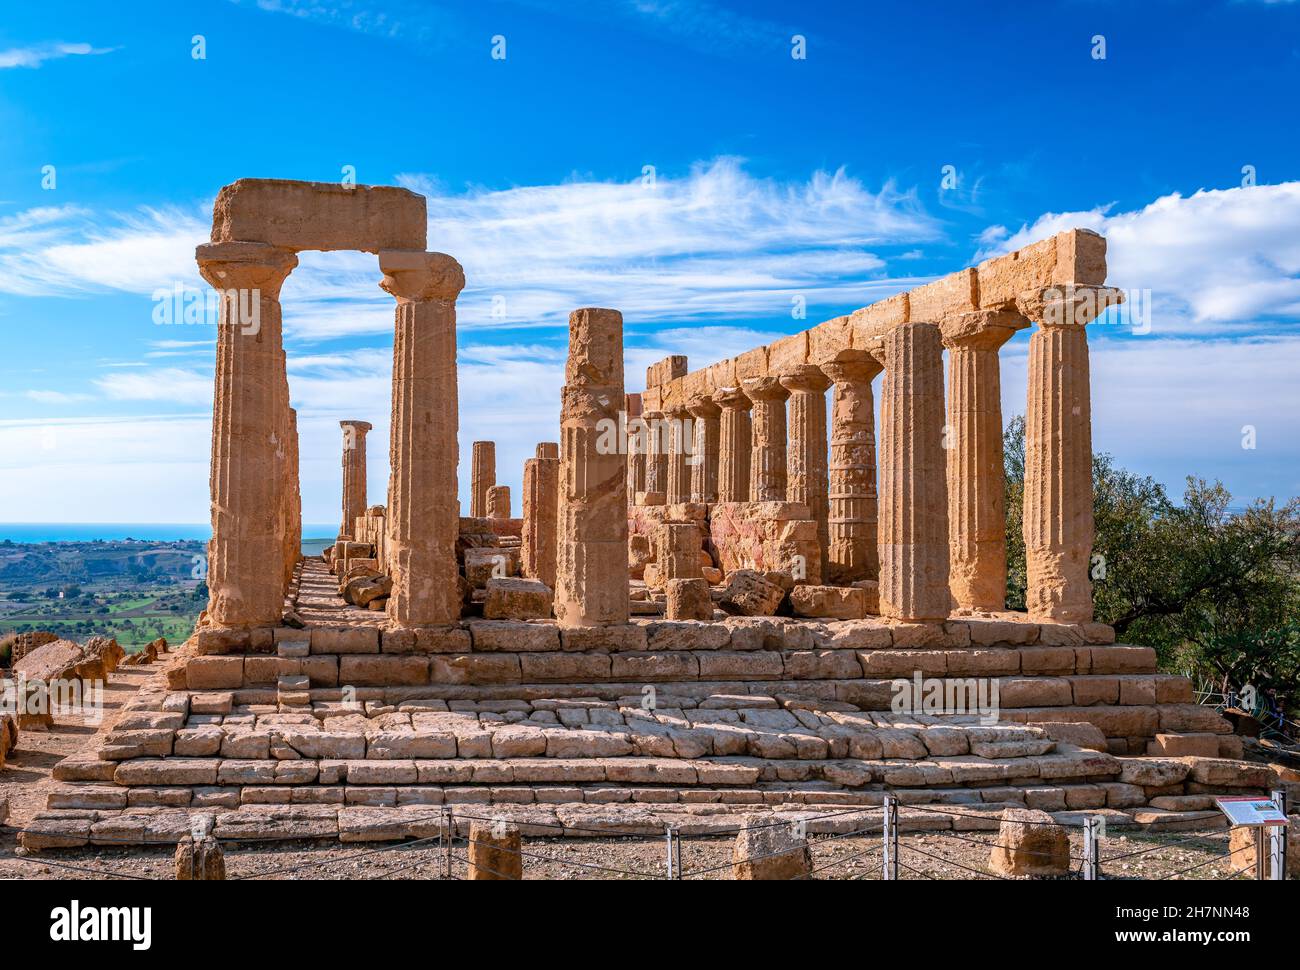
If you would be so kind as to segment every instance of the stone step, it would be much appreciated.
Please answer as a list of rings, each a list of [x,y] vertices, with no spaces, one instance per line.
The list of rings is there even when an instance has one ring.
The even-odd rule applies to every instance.
[[[118,761],[165,757],[292,760],[303,759],[369,760],[544,757],[581,758],[747,756],[775,760],[844,758],[910,760],[957,756],[1013,759],[1047,754],[1057,745],[1050,733],[1036,726],[988,723],[978,716],[916,716],[863,712],[832,704],[817,710],[796,700],[746,695],[712,695],[689,707],[674,707],[667,698],[652,711],[638,706],[639,696],[609,702],[591,698],[482,701],[408,701],[399,705],[327,703],[291,714],[276,706],[198,705],[202,709],[222,708],[226,713],[182,713],[178,711],[128,711],[118,719],[98,753],[99,760]]]
[[[443,819],[441,806],[414,804],[400,806],[275,805],[253,804],[237,808],[102,810],[47,810],[36,815],[20,839],[28,851],[96,845],[150,844],[173,845],[189,834],[196,811],[212,816],[213,834],[222,841],[335,840],[348,843],[437,838]],[[684,837],[732,838],[744,820],[763,814],[774,820],[800,821],[810,835],[872,834],[880,830],[879,809],[812,802],[775,805],[694,804],[682,805],[635,803],[613,804],[565,803],[529,805],[451,803],[457,836],[466,837],[474,819],[512,820],[527,838],[596,838],[617,836],[659,838],[671,827]],[[1003,808],[1020,806],[1014,802],[962,806],[959,813],[938,805],[910,805],[899,811],[901,832],[996,831]],[[1090,815],[1105,817],[1108,830],[1143,827],[1132,814],[1113,809],[1055,811],[1053,820],[1077,828]],[[1214,823],[1199,813],[1190,813],[1184,827],[1197,828]],[[1149,822],[1165,830],[1177,827],[1175,817],[1161,816]]]
[[[297,759],[197,757],[143,757],[118,762],[110,781],[122,787],[353,785],[403,786],[420,785],[524,785],[609,783],[623,785],[749,785],[757,783],[824,782],[850,790],[880,784],[895,787],[944,787],[998,784],[1015,786],[1068,779],[1109,780],[1120,778],[1121,760],[1107,754],[1060,745],[1060,751],[1019,757],[937,756],[921,760],[874,758],[765,759],[745,756],[675,757],[581,757]],[[62,772],[66,780],[77,773]]]
[[[477,653],[600,653],[733,650],[738,652],[824,649],[840,651],[1010,649],[1076,652],[1070,662],[1071,672],[1130,673],[1138,663],[1144,673],[1155,669],[1152,648],[1115,644],[1112,630],[1099,624],[1063,625],[994,620],[962,619],[930,624],[904,624],[878,619],[830,621],[773,617],[731,617],[717,622],[679,621],[639,618],[623,626],[563,630],[548,620],[469,620],[451,627],[381,630],[378,621],[362,614],[334,626],[313,620],[306,628],[261,628],[245,631],[200,629],[191,639],[192,653],[199,656],[276,652],[284,644],[306,644],[310,654],[378,654],[415,655]],[[1062,662],[1045,654],[1043,658],[1054,665]]]

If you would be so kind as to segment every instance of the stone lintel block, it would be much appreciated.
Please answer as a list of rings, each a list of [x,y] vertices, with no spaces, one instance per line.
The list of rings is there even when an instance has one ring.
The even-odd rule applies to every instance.
[[[836,360],[841,353],[851,350],[851,316],[845,315],[822,322],[807,331],[808,341],[807,361],[819,366]]]
[[[781,376],[794,367],[808,363],[808,335],[806,330],[795,334],[781,338],[768,345],[767,349],[768,353],[767,370],[769,375]]]
[[[949,316],[977,309],[979,296],[976,269],[966,268],[909,291],[909,320],[937,322]]]
[[[854,311],[850,316],[851,346],[855,349],[870,350],[874,348],[876,339],[891,329],[909,321],[909,293],[903,292]]]
[[[425,250],[427,242],[426,198],[416,193],[397,187],[248,178],[223,186],[214,205],[212,242],[253,241],[293,250],[358,250],[375,254],[382,250]]]

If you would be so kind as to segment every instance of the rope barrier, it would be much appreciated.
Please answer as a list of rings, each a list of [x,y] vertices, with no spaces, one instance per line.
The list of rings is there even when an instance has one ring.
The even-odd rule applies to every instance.
[[[914,846],[900,842],[900,848],[904,848],[945,864],[953,866],[983,877],[1000,880],[1004,880],[1006,878],[992,873],[988,873],[922,850]]]

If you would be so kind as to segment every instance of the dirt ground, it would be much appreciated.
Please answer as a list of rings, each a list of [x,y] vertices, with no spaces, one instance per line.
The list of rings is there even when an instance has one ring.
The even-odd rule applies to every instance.
[[[0,828],[0,879],[172,879],[174,850],[166,847],[92,847],[19,855],[15,831],[44,807],[52,766],[65,756],[96,745],[96,734],[111,727],[123,705],[150,675],[150,667],[119,669],[105,691],[102,723],[88,723],[84,718],[59,716],[53,732],[22,732],[19,746],[0,775],[0,794],[9,796],[9,825]],[[331,880],[468,878],[467,847],[464,837],[454,840],[450,854],[433,840],[405,843],[344,844],[333,841],[303,842],[229,843],[224,846],[227,879],[314,879]],[[1245,864],[1240,858],[1216,859],[1227,852],[1228,833],[1222,830],[1204,833],[1110,833],[1101,848],[1104,879],[1223,879]],[[667,877],[667,842],[662,838],[572,839],[525,839],[524,879],[650,879]],[[973,832],[904,834],[901,839],[899,876],[903,879],[990,879],[987,862],[996,831]],[[813,879],[882,879],[881,838],[878,834],[813,837]],[[681,838],[680,869],[682,879],[730,879],[732,839],[725,837]],[[1081,834],[1071,833],[1071,850],[1076,871],[1082,851]]]

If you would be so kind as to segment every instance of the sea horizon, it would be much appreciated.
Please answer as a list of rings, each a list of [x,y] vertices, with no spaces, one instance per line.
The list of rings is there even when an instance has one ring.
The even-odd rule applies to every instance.
[[[52,542],[79,542],[135,540],[157,542],[180,541],[208,541],[211,537],[211,523],[10,523],[0,522],[0,541],[28,544]],[[304,540],[332,540],[337,533],[337,524],[306,523],[302,526]]]

